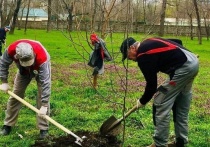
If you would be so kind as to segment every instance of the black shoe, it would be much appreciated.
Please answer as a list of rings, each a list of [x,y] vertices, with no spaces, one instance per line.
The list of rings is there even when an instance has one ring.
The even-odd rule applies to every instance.
[[[11,126],[3,125],[1,132],[0,130],[0,135],[5,136],[10,134],[11,130]]]
[[[40,134],[39,139],[45,139],[48,135],[48,130],[40,130]]]
[[[184,140],[180,138],[176,138],[176,146],[179,147],[184,147]]]

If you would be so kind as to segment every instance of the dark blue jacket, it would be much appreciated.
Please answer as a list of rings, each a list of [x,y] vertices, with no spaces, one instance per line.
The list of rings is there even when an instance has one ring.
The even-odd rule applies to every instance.
[[[0,41],[3,43],[5,43],[6,36],[6,32],[4,28],[0,28]]]
[[[94,67],[94,70],[97,70],[97,71],[94,71],[93,70],[93,75],[97,74],[99,69],[100,70],[103,66],[103,63],[104,59],[108,61],[111,61],[112,59],[112,58],[107,49],[105,43],[102,39],[99,38],[99,41],[95,43],[93,52],[91,53],[90,58],[88,64],[89,66]]]

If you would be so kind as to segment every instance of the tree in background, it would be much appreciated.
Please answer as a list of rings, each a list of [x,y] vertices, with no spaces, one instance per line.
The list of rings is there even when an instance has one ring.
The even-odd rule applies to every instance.
[[[21,11],[20,9],[19,14],[20,18],[19,16],[17,23],[18,30],[20,30],[22,25],[24,24],[22,24],[23,22],[23,16],[25,7],[28,5],[27,0],[23,0],[22,2]]]
[[[14,30],[16,25],[16,22],[18,17],[18,13],[20,8],[21,2],[21,0],[17,0],[16,5],[16,6],[12,20],[11,26],[11,30],[10,30],[9,34],[14,34]]]
[[[111,16],[112,18],[111,13],[115,5],[116,1],[117,0],[112,0],[109,5],[104,4],[106,3],[102,4],[103,8],[102,6],[103,9],[102,14],[102,20],[101,18],[102,24],[101,33],[101,37],[104,39],[106,35],[106,32],[109,26],[108,24],[110,20]]]
[[[93,0],[93,1],[94,2],[90,1],[90,11],[91,19],[90,17],[91,21],[90,28],[91,32],[94,32],[95,21],[97,8],[97,0]]]
[[[210,18],[209,20],[210,16],[210,10],[209,12],[210,8],[210,1],[204,1],[202,2],[201,3],[200,8],[201,12],[204,22],[205,29],[206,33],[207,40],[209,40],[210,30]]]
[[[0,0],[0,11],[1,21],[2,23],[3,19],[3,12],[2,8],[3,0]],[[1,28],[3,27],[1,22]]]
[[[0,7],[1,25],[2,27],[10,24],[13,27],[9,33],[13,33],[12,29],[15,28],[14,24],[17,20],[17,16],[18,10],[17,4],[20,3],[22,7],[21,10],[27,6],[31,9],[32,8],[41,8],[48,11],[48,20],[40,23],[40,25],[47,24],[47,33],[50,29],[50,26],[55,26],[57,30],[63,28],[70,31],[77,30],[87,30],[91,32],[100,32],[103,39],[109,34],[116,30],[118,31],[125,32],[127,27],[131,33],[140,31],[146,34],[158,33],[159,36],[164,36],[164,33],[174,33],[175,35],[179,35],[184,33],[190,36],[191,40],[195,35],[195,25],[193,20],[199,15],[200,19],[205,20],[200,22],[200,27],[205,28],[204,32],[207,36],[207,40],[209,35],[209,22],[210,16],[209,5],[210,7],[209,1],[202,0],[196,1],[197,5],[197,13],[196,11],[194,1],[188,0],[161,0],[163,1],[157,0],[107,0],[64,0],[56,1],[52,2],[52,0],[42,1],[42,5],[38,0],[30,0],[30,5],[28,4],[29,0],[14,0],[10,1],[6,0],[0,0]],[[170,24],[170,22],[166,25],[165,18],[176,18],[176,24]],[[20,16],[19,21],[18,28],[23,27],[21,22],[23,22]],[[182,27],[181,25],[185,26],[187,22],[190,27]],[[27,21],[25,21],[25,29],[27,28]],[[179,23],[183,20],[185,24]],[[189,20],[188,22],[185,20]],[[201,36],[201,29],[200,34]]]
[[[48,33],[50,29],[51,17],[51,8],[52,10],[51,5],[51,0],[48,0],[48,18],[47,27],[47,31]]]
[[[186,12],[186,13],[189,19],[190,25],[190,39],[193,40],[193,14],[195,10],[194,7],[193,2],[190,0],[186,0],[185,2],[186,10],[185,8]]]
[[[7,7],[8,9],[7,5],[8,6],[7,0],[0,0],[0,11],[1,23],[1,27],[4,27],[6,25],[7,13]]]
[[[197,0],[193,0],[194,5],[197,19],[197,23],[198,27],[197,26],[198,30],[197,32],[199,44],[202,44],[202,40],[201,31],[201,27],[200,16],[198,6]]]
[[[30,6],[31,0],[28,0],[28,6],[27,11],[25,25],[24,32],[26,35],[27,25],[28,21],[28,17],[30,9]]]
[[[162,3],[162,8],[160,18],[160,26],[159,35],[160,37],[164,36],[164,30],[165,16],[166,6],[167,0],[163,0]]]
[[[11,22],[12,18],[14,11],[13,7],[14,9],[16,4],[14,3],[16,2],[10,1],[10,4],[7,0],[3,0],[3,5],[1,6],[5,7],[2,9],[4,10],[2,14],[1,19],[2,20],[1,23],[2,27],[6,26],[7,25],[11,25],[12,21]]]
[[[65,4],[65,9],[67,10],[68,14],[67,20],[68,22],[67,29],[68,31],[72,31],[73,27],[72,24],[73,26],[73,19],[74,15],[73,17],[73,11],[75,2],[70,2],[70,4],[69,4],[64,0],[63,0],[64,6]]]

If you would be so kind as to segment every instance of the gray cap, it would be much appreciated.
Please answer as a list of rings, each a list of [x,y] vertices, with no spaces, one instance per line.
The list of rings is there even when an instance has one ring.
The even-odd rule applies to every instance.
[[[16,53],[15,57],[18,59],[19,59],[20,64],[25,67],[27,66],[31,66],[34,62],[34,54],[32,46],[28,43],[23,42],[19,43],[16,47]]]

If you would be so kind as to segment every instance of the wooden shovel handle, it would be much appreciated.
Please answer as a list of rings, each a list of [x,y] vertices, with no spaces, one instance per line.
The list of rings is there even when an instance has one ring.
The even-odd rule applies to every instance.
[[[73,136],[78,140],[82,142],[83,141],[82,138],[81,138],[66,128],[65,127],[54,120],[47,115],[44,115],[43,117],[50,122],[65,132],[72,135]],[[39,111],[39,110],[27,102],[23,99],[18,96],[12,92],[10,91],[8,91],[8,94],[16,99],[28,107],[32,110],[36,112],[38,115]]]
[[[134,106],[134,107],[127,112],[124,116],[123,118],[122,116],[119,120],[121,121],[125,118],[126,118],[133,112],[137,110],[137,105]]]
[[[137,107],[136,104],[134,107],[127,112],[124,116],[125,117],[121,117],[121,118],[116,120],[107,130],[109,130],[109,131],[114,129],[114,127],[115,129],[117,125],[118,125],[127,117],[138,108]]]

